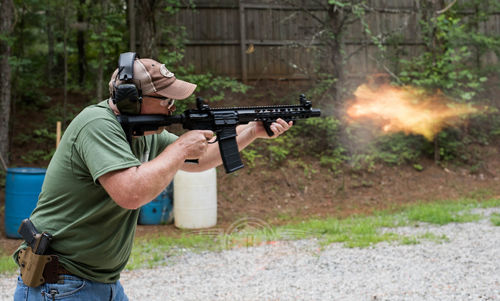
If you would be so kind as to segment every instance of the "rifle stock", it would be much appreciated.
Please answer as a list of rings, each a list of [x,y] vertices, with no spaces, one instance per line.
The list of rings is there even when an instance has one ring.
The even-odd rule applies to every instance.
[[[216,133],[222,159],[226,172],[230,173],[244,167],[238,150],[238,146],[236,140],[236,126],[240,124],[246,124],[253,121],[262,121],[269,137],[273,135],[270,125],[279,118],[283,119],[287,122],[314,117],[318,117],[322,114],[319,109],[313,109],[310,100],[309,102],[304,95],[300,95],[300,104],[294,105],[260,106],[246,107],[216,108],[211,108],[200,98],[197,99],[197,109],[189,109],[178,115],[169,116],[165,115],[118,115],[117,118],[126,134],[129,144],[133,136],[141,136],[147,131],[154,131],[163,126],[169,126],[173,124],[182,124],[183,128],[189,130],[210,130]]]

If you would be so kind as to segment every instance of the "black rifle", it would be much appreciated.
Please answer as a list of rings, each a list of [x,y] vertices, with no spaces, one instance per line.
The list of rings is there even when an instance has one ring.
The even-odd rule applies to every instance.
[[[236,126],[240,124],[246,124],[253,121],[262,121],[269,136],[274,135],[270,127],[273,122],[280,118],[288,122],[313,117],[320,117],[320,109],[313,109],[310,101],[303,95],[300,95],[300,104],[296,105],[259,106],[247,107],[219,108],[210,108],[201,98],[197,98],[197,109],[188,109],[182,114],[170,116],[164,115],[118,115],[117,118],[125,132],[130,144],[132,136],[141,136],[147,131],[154,131],[164,126],[168,126],[174,124],[182,124],[184,129],[193,130],[212,130],[216,135],[222,159],[226,172],[230,173],[244,167],[240,157],[236,140]],[[198,160],[189,160],[191,162]]]

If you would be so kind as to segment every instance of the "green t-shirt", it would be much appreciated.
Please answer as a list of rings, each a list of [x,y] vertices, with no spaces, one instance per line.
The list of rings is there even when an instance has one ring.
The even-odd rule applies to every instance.
[[[129,258],[131,252],[139,211],[122,208],[113,201],[98,181],[99,177],[109,172],[132,167],[154,158],[168,145],[175,141],[176,136],[165,131],[159,134],[133,138],[132,150],[120,125],[106,100],[98,104],[87,107],[72,121],[62,137],[61,142],[48,167],[40,196],[37,205],[30,218],[39,232],[46,231],[54,236],[50,246],[67,270],[76,275],[90,280],[108,283],[117,281]]]

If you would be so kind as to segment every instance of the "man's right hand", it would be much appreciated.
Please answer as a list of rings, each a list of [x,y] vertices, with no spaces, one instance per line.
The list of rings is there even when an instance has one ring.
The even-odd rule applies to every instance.
[[[175,144],[179,144],[185,152],[185,159],[198,159],[206,153],[208,145],[208,141],[215,135],[212,131],[204,130],[193,130],[187,132],[179,137],[175,142]]]

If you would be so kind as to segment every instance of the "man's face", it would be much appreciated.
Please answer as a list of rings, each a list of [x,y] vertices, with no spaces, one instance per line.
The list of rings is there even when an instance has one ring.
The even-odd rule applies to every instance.
[[[160,114],[171,115],[176,109],[174,104],[175,100],[164,97],[158,96],[151,96],[145,95],[142,102],[140,114]]]
[[[174,104],[175,100],[164,97],[158,96],[143,96],[143,99],[141,107],[141,114],[160,114],[171,115],[176,109]],[[162,132],[166,127],[161,127],[156,131],[150,131],[143,133],[146,135],[154,134],[158,134]]]

